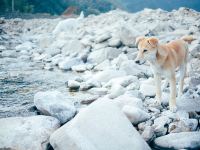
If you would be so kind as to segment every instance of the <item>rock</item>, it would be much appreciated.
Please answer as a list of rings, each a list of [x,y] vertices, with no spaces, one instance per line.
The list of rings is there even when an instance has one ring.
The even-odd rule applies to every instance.
[[[33,150],[46,150],[49,140],[50,135],[58,128],[60,127],[60,125],[59,121],[55,118],[49,116],[45,116],[39,115],[41,116],[23,117],[16,117],[4,118],[0,119],[1,128],[0,129],[0,149],[8,149]]]
[[[61,50],[57,48],[53,49],[46,49],[45,52],[46,53],[52,56],[52,57],[61,53]]]
[[[139,82],[137,78],[138,77],[132,76],[128,75],[130,76],[127,76],[119,77],[111,79],[108,83],[106,83],[105,87],[111,87],[117,85],[117,84],[122,86],[125,87],[126,87],[130,84],[134,82],[139,84]]]
[[[113,99],[125,93],[126,89],[125,91],[125,88],[120,85],[116,84],[115,86],[114,84],[110,90],[110,94],[107,96],[112,99]]]
[[[78,53],[82,52],[85,48],[81,43],[79,40],[75,39],[71,40],[65,41],[65,43],[63,47],[62,48],[62,53],[66,54],[69,53],[77,52]]]
[[[82,64],[78,65],[72,66],[72,70],[78,72],[83,72],[87,70],[87,66],[85,64]]]
[[[0,51],[5,50],[6,50],[6,47],[4,45],[0,45]]]
[[[34,44],[30,42],[26,42],[22,44],[16,46],[15,48],[17,51],[26,50],[30,50],[34,48],[36,46],[32,45]]]
[[[137,107],[143,109],[143,104],[142,100],[127,94],[125,94],[120,96],[119,96],[113,100],[118,104],[118,105],[121,109],[126,105],[133,107]]]
[[[113,59],[112,64],[114,66],[118,69],[120,68],[123,63],[124,62],[129,60],[126,54],[121,53],[117,58]]]
[[[34,103],[38,110],[42,113],[46,115],[50,115],[57,118],[62,123],[64,123],[68,121],[73,117],[74,117],[75,113],[76,113],[76,109],[75,108],[67,98],[67,97],[58,91],[49,91],[45,92],[39,92],[35,94],[34,99]]]
[[[127,106],[124,106],[122,110],[127,117],[131,122],[132,123],[135,125],[145,121],[150,118],[150,115],[141,109],[139,108],[126,105]]]
[[[143,132],[142,131],[142,136],[145,141],[149,143],[155,138],[154,131],[154,129],[150,126],[146,126]]]
[[[102,96],[107,94],[108,90],[107,88],[91,88],[91,89],[87,91],[90,93],[96,95]]]
[[[156,135],[158,136],[162,136],[166,134],[168,129],[167,129],[166,125],[167,127],[171,122],[173,120],[169,119],[170,118],[166,116],[162,116],[157,118],[154,120],[154,122],[153,127]]]
[[[106,47],[106,48],[96,50],[90,53],[87,60],[88,60],[88,62],[96,63],[98,64],[102,62],[107,59],[113,59],[117,57],[121,52],[121,50],[119,49],[114,48],[110,47]]]
[[[111,64],[110,66],[110,61],[107,59],[105,60],[99,64],[93,69],[95,70],[102,71],[110,68]]]
[[[185,132],[192,131],[196,131],[198,124],[198,120],[196,119],[182,119],[182,120],[174,122],[169,125],[169,131],[167,132],[174,133]]]
[[[135,45],[135,40],[138,35],[142,35],[140,34],[135,30],[132,30],[134,29],[128,26],[129,25],[124,25],[124,27],[123,25],[119,31],[120,40],[121,40],[123,44],[130,47],[134,47]]]
[[[179,133],[174,133],[170,134],[160,137],[156,138],[154,142],[155,144],[154,146],[159,149],[199,149],[200,147],[200,132],[183,132]]]
[[[79,89],[80,85],[80,83],[74,80],[68,80],[67,83],[67,85],[70,91],[77,91]]]
[[[198,58],[200,57],[200,53],[199,55],[200,49],[200,44],[193,44],[195,45],[191,45],[190,50],[191,48],[191,52],[190,53],[193,57]]]
[[[94,102],[86,108],[79,113],[70,123],[63,126],[51,135],[50,142],[54,150],[65,150],[66,148],[76,150],[84,149],[85,150],[124,150],[141,149],[145,150],[150,148],[131,124],[121,111],[112,101],[105,99],[106,100],[101,99]]]
[[[138,77],[144,74],[146,75],[144,76],[148,76],[152,75],[152,73],[149,66],[141,65],[136,64],[133,60],[128,60],[123,62],[122,62],[120,66],[120,70],[124,70],[127,74],[128,75],[138,76]]]
[[[111,47],[118,47],[122,44],[121,43],[120,39],[116,38],[112,38],[108,41],[108,45]]]
[[[155,86],[147,84],[141,84],[140,86],[140,90],[139,91],[146,97],[155,97],[155,93],[156,95],[155,91],[156,92]]]
[[[176,116],[177,120],[188,119],[189,119],[189,113],[183,110],[179,110],[176,112]]]
[[[81,64],[83,62],[78,58],[68,58],[58,63],[59,68],[63,70],[70,70],[73,66]]]
[[[108,33],[104,33],[106,34],[99,35],[95,40],[96,43],[100,43],[105,41],[111,38],[111,35]]]
[[[94,80],[96,80],[100,82],[107,82],[113,78],[124,76],[127,74],[123,71],[116,70],[112,69],[108,69],[97,73],[93,76]]]

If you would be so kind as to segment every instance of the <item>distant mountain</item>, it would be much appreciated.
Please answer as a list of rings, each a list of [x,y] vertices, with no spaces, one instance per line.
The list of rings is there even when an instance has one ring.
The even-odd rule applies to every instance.
[[[186,7],[194,9],[198,11],[200,11],[200,0],[115,0],[118,2],[114,4],[116,4],[128,11],[133,12],[139,11],[144,9],[145,8],[150,8],[155,9],[160,8],[169,11],[174,10],[172,9],[177,9],[181,7]],[[114,0],[108,0],[113,3]]]
[[[85,15],[94,14],[98,14],[104,12],[106,12],[113,9],[118,8],[129,11],[130,12],[134,12],[142,10],[145,8],[150,8],[154,9],[159,8],[170,11],[170,10],[174,9],[178,9],[180,7],[187,7],[200,11],[200,0],[0,0],[0,13],[10,12],[13,10],[12,7],[12,2],[14,2],[14,7],[15,12],[30,13],[48,13],[54,15],[58,15],[63,14],[63,12],[66,14],[73,13],[78,14],[82,11],[84,11]]]

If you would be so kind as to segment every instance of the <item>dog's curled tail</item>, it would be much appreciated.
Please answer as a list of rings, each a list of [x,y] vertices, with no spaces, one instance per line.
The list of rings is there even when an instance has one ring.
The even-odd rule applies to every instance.
[[[193,37],[195,36],[187,35],[180,38],[189,44],[192,44],[190,43],[196,39],[196,38]]]

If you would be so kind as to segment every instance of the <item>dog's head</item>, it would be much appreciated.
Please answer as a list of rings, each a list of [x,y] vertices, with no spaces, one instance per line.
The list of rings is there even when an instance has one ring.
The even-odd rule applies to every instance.
[[[139,49],[137,56],[135,60],[135,63],[139,64],[143,64],[146,61],[150,61],[150,62],[155,60],[156,58],[157,49],[158,45],[158,39],[153,37],[148,37],[150,38],[144,37],[139,37],[135,39],[137,40],[136,41],[135,45],[138,47],[138,51]]]

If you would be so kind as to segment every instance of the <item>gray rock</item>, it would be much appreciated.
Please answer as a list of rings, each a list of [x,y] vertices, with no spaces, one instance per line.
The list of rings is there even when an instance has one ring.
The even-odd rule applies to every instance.
[[[124,94],[126,90],[125,89],[124,87],[118,84],[114,85],[113,85],[110,90],[110,92],[108,96],[109,98],[113,99],[119,96]]]
[[[7,149],[34,150],[46,150],[49,142],[49,138],[52,133],[58,128],[60,127],[60,122],[55,118],[49,116],[45,116],[39,115],[41,116],[23,117],[13,117],[0,119],[1,128],[0,129],[0,149]]]
[[[154,142],[156,147],[160,149],[192,149],[199,149],[200,147],[200,132],[183,132],[179,133],[174,133],[170,134],[160,137],[156,138]]]
[[[142,150],[150,149],[146,143],[121,111],[112,101],[105,99],[101,99],[96,101],[83,110],[79,112],[75,118],[68,124],[66,124],[59,129],[51,135],[50,140],[51,145],[53,146],[54,150],[65,150],[66,148],[76,150],[84,149],[85,150],[132,150],[133,148],[138,149],[144,149]]]
[[[75,115],[76,111],[75,107],[74,106],[67,97],[58,91],[48,91],[46,92],[39,92],[35,94],[34,99],[34,103],[38,110],[42,113],[46,115],[50,115],[57,118],[62,123],[64,123],[70,120]]]

